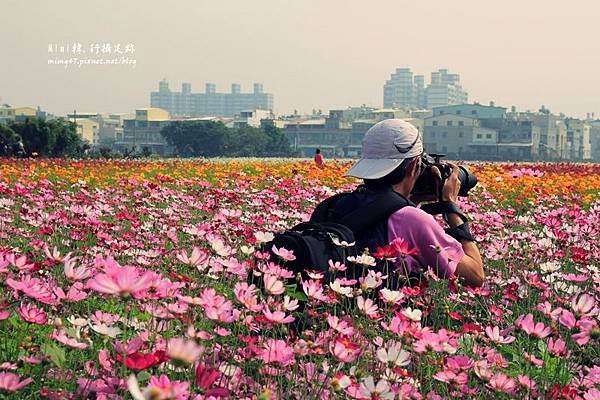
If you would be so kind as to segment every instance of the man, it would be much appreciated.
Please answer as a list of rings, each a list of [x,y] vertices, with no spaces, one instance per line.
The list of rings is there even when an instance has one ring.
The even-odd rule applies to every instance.
[[[323,168],[324,166],[324,160],[322,155],[320,149],[317,148],[315,152],[314,161],[316,165],[320,168]]]
[[[333,214],[340,218],[352,211],[371,202],[387,190],[391,190],[408,202],[408,206],[401,208],[382,221],[362,233],[362,241],[367,244],[371,253],[393,241],[405,250],[404,257],[398,257],[396,267],[405,269],[409,273],[418,273],[431,267],[438,276],[447,278],[455,275],[463,279],[467,285],[478,287],[484,283],[484,272],[480,253],[457,206],[452,208],[456,211],[444,215],[450,229],[446,232],[431,215],[416,207],[420,200],[409,195],[422,171],[421,158],[424,150],[421,135],[413,125],[400,119],[390,119],[382,121],[375,125],[366,133],[362,146],[362,157],[345,175],[364,179],[364,184],[350,195],[343,198],[334,205]],[[441,201],[450,202],[456,205],[460,184],[457,165],[451,164],[453,172],[443,185],[441,192]]]

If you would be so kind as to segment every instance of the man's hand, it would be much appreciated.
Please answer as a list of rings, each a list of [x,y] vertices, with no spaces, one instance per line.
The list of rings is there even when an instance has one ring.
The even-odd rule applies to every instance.
[[[450,176],[446,180],[442,189],[441,200],[456,203],[458,199],[458,193],[460,189],[459,170],[458,166],[452,163],[448,163],[452,168],[452,172]]]

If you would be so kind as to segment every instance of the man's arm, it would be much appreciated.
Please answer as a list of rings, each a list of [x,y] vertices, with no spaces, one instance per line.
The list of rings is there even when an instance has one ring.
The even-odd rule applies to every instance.
[[[458,276],[464,278],[466,283],[471,286],[478,287],[483,285],[485,277],[483,268],[483,264],[479,250],[475,242],[464,239],[459,239],[465,254],[458,264],[455,273]],[[463,222],[457,214],[448,214],[448,222],[451,228],[462,224]]]
[[[483,264],[479,250],[475,242],[465,239],[459,238],[458,241],[460,242],[465,254],[458,264],[455,274],[465,279],[466,283],[471,286],[478,287],[482,286],[485,278],[483,268]],[[453,167],[453,171],[444,184],[441,195],[442,201],[449,201],[456,204],[460,187],[460,181],[458,177],[458,166],[454,164],[448,163]],[[463,224],[463,220],[456,213],[450,213],[447,216],[448,225],[452,228]]]

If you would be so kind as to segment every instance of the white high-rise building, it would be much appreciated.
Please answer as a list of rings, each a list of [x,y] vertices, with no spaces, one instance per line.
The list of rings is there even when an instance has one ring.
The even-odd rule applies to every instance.
[[[431,81],[429,85],[425,87],[425,80],[423,75],[413,75],[413,72],[408,68],[397,68],[384,85],[384,108],[390,108],[431,109],[435,107],[462,104],[468,103],[468,94],[460,84],[460,76],[457,74],[450,74],[445,68],[431,73]]]

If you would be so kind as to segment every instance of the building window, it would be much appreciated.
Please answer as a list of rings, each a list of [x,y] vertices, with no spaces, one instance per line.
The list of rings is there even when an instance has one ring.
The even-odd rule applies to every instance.
[[[461,110],[457,110],[456,113],[456,115],[461,115]]]
[[[472,110],[471,114],[474,115],[478,114],[477,113],[477,110]]]
[[[489,139],[493,138],[492,137],[492,135],[490,134],[486,134],[486,138]]]
[[[477,139],[481,139],[482,138],[482,134],[477,134],[476,137]]]
[[[438,121],[433,121],[432,124],[434,126],[438,126]]]
[[[462,131],[458,133],[458,137],[461,138],[463,137],[463,132]]]
[[[440,111],[439,114],[439,115],[443,115],[446,113],[444,111]]]
[[[453,122],[451,121],[447,121],[447,126],[452,126],[453,124]]]
[[[458,121],[458,125],[460,126],[464,126],[464,121]]]

